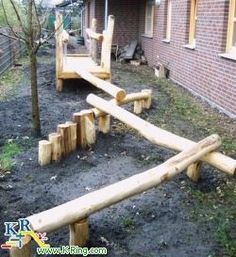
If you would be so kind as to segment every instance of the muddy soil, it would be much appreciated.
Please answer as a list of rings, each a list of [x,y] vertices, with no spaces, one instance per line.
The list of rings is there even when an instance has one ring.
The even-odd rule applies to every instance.
[[[13,221],[50,208],[83,195],[87,193],[146,170],[157,165],[172,156],[173,152],[153,145],[115,120],[113,124],[113,129],[109,135],[97,134],[97,144],[87,151],[79,150],[58,164],[53,164],[43,168],[37,164],[37,140],[31,138],[29,68],[24,65],[24,78],[17,90],[17,94],[6,101],[0,103],[0,141],[1,147],[6,140],[12,139],[21,144],[24,150],[14,158],[15,165],[10,174],[0,178],[0,242],[3,243],[7,239],[3,237],[4,221]],[[134,257],[208,257],[213,253],[217,253],[221,256],[221,249],[211,232],[213,224],[209,222],[203,228],[192,217],[192,201],[189,197],[186,186],[202,188],[202,190],[213,190],[222,182],[222,176],[212,168],[204,166],[203,178],[197,186],[190,182],[184,173],[171,182],[122,202],[91,216],[90,221],[90,235],[89,246],[104,246],[108,248],[108,257],[115,257],[121,256]],[[39,88],[41,117],[43,138],[55,130],[57,125],[71,119],[73,113],[90,107],[86,102],[86,96],[91,92],[105,98],[109,98],[106,94],[90,86],[84,81],[71,81],[66,84],[63,93],[56,92],[55,85],[55,70],[52,57],[51,62],[39,64]],[[135,84],[137,80],[143,80],[140,73],[129,71],[127,82],[120,85],[129,92],[137,92],[141,90],[150,88],[154,90],[154,94],[158,94],[158,89],[148,82]],[[55,246],[68,245],[68,228],[64,228],[48,235],[50,245]],[[158,102],[154,102],[151,110],[144,112],[141,116],[145,119],[157,113],[160,106]],[[125,67],[115,64],[113,70],[115,83],[120,84],[120,73]],[[177,124],[185,130],[185,135],[198,140],[200,136],[192,134],[192,128],[184,124]],[[9,255],[6,251],[0,250],[0,256],[5,257]],[[156,156],[152,161],[148,156]],[[132,106],[126,106],[127,109],[132,110]],[[151,73],[149,68],[145,68],[147,72]]]

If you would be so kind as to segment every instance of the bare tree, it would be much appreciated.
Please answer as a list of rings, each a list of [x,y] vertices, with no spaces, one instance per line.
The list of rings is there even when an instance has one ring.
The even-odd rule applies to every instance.
[[[1,0],[1,3],[3,10],[6,22],[14,36],[10,36],[18,39],[22,41],[26,44],[28,56],[30,61],[31,81],[32,110],[32,131],[34,136],[38,136],[41,134],[40,117],[39,105],[38,94],[37,71],[37,53],[41,45],[54,35],[54,33],[52,33],[45,38],[43,36],[43,26],[47,19],[47,15],[43,14],[43,16],[40,11],[41,5],[37,5],[35,0],[24,0],[20,9],[19,7],[19,1],[17,2],[13,0],[6,0],[10,2],[10,3],[16,17],[18,25],[19,25],[20,31],[14,29],[14,27],[11,23],[6,11],[5,7],[4,0]],[[10,35],[4,35],[9,36]]]

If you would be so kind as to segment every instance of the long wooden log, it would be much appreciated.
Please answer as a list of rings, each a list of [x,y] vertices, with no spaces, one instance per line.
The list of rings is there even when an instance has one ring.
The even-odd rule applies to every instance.
[[[105,81],[95,76],[85,69],[86,68],[80,67],[75,67],[74,71],[82,78],[94,85],[96,87],[103,90],[104,91],[112,96],[119,101],[121,101],[125,98],[126,94],[125,90],[122,89],[107,81]]]
[[[101,111],[111,115],[135,129],[148,140],[153,143],[173,150],[182,151],[194,145],[196,143],[188,139],[184,138],[162,129],[157,127],[150,123],[144,120],[129,112],[114,104],[92,94],[87,97],[87,102]],[[223,171],[231,175],[236,175],[236,160],[229,157],[218,152],[214,152],[209,154],[203,158],[203,161],[207,162],[218,169]]]
[[[81,197],[46,211],[31,216],[27,218],[31,224],[32,230],[39,232],[49,232],[60,228],[66,225],[73,224],[77,221],[88,217],[92,214],[102,209],[110,206],[137,194],[141,193],[171,179],[185,169],[192,163],[198,160],[211,151],[217,148],[222,143],[218,135],[213,135],[192,146],[192,147],[171,158],[163,164],[140,174],[135,175],[122,181],[116,183],[96,191],[92,192]]]

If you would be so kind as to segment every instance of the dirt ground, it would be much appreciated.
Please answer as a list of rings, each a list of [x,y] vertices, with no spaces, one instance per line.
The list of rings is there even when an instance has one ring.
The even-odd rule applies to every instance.
[[[3,237],[4,221],[13,221],[50,208],[83,195],[87,193],[146,170],[159,164],[171,157],[174,152],[153,145],[118,121],[114,120],[111,133],[107,135],[98,134],[96,145],[88,151],[79,150],[72,154],[61,162],[42,168],[37,164],[37,145],[38,139],[31,138],[29,70],[28,65],[23,65],[23,78],[19,84],[15,94],[4,101],[0,102],[0,148],[7,140],[12,139],[22,146],[23,151],[14,158],[14,166],[10,173],[0,176],[0,242],[2,243],[7,239]],[[90,221],[90,235],[89,246],[104,246],[108,248],[108,257],[199,257],[228,256],[220,241],[215,236],[216,220],[206,219],[202,222],[201,215],[198,211],[198,199],[193,196],[195,191],[204,194],[215,193],[220,186],[234,180],[210,167],[204,165],[202,172],[202,179],[197,185],[191,182],[184,173],[177,177],[173,181],[122,202],[91,216]],[[164,90],[158,83],[151,68],[145,67],[134,68],[129,65],[122,65],[113,63],[113,81],[129,92],[138,92],[144,89],[153,89],[154,97],[152,109],[144,112],[141,117],[173,132],[197,141],[210,134],[212,123],[202,125],[202,129],[193,126],[194,122],[184,118],[172,117],[170,106],[172,100]],[[71,119],[73,113],[90,107],[86,102],[86,96],[90,93],[94,93],[102,97],[109,99],[107,95],[82,81],[71,81],[67,83],[62,94],[55,91],[55,70],[53,56],[49,54],[44,60],[40,57],[39,70],[39,90],[42,132],[45,139],[49,133],[55,131],[57,125]],[[199,105],[207,115],[216,117],[232,142],[235,135],[235,122],[192,97],[193,102]],[[69,237],[67,227],[48,235],[51,246],[67,245]],[[185,90],[175,87],[179,94],[191,97]],[[0,257],[8,256],[6,251],[0,250]],[[228,152],[235,157],[235,150],[232,146]],[[132,112],[132,105],[124,107]],[[234,209],[236,201],[232,202]],[[210,208],[206,206],[203,211]]]

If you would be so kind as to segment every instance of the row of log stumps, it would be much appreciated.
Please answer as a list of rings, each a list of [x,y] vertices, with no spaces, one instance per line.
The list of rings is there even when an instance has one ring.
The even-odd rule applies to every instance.
[[[100,112],[96,109],[92,109],[88,110],[84,110],[73,114],[72,121],[61,124],[57,126],[57,131],[48,135],[48,140],[43,140],[39,142],[38,161],[41,166],[47,165],[53,162],[59,162],[63,158],[67,156],[78,148],[86,148],[95,144],[96,140],[96,127],[95,122],[97,117],[98,123],[97,128],[99,132],[101,132],[105,134],[109,133],[111,125],[111,116],[104,113]],[[151,107],[152,97],[152,90],[146,89],[138,93],[128,94],[122,101],[118,101],[115,99],[111,100],[114,104],[119,105],[134,102],[134,113],[138,114],[142,113],[143,109],[148,109]]]

